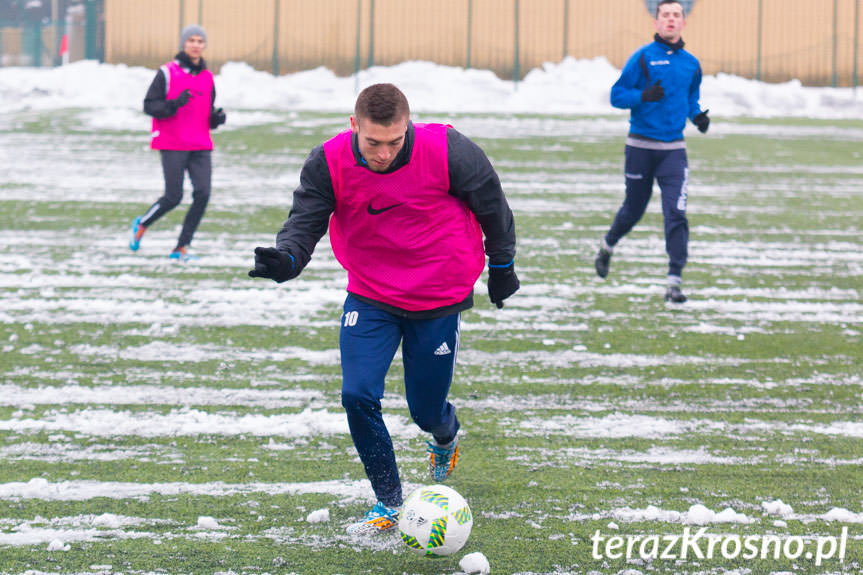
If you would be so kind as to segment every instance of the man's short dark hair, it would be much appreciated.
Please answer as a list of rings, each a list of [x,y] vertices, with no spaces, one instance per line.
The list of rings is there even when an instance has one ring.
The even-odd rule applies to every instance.
[[[685,9],[682,2],[679,0],[661,0],[657,5],[655,13],[655,18],[658,18],[659,13],[661,6],[669,4],[677,4],[681,5],[682,12],[684,17],[686,16]]]
[[[373,123],[388,126],[399,120],[410,117],[409,105],[406,96],[394,85],[389,83],[373,84],[361,91],[356,101],[354,115],[357,120],[362,118],[371,120]]]

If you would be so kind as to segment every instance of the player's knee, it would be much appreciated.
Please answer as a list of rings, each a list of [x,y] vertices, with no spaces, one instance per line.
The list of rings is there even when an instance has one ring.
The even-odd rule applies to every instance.
[[[430,433],[434,433],[446,428],[448,425],[448,420],[440,415],[442,414],[424,413],[411,413],[412,419],[417,426],[424,431]]]
[[[164,196],[159,202],[165,211],[169,211],[175,208],[180,204],[182,200],[182,196],[174,197]]]
[[[380,400],[372,396],[357,389],[342,389],[341,400],[343,408],[347,411],[359,411],[380,410],[381,406]]]
[[[668,226],[675,228],[688,225],[688,221],[686,216],[686,212],[678,209],[670,209],[665,216]]]
[[[420,414],[412,413],[411,415],[412,419],[416,425],[420,427],[424,431],[429,432],[434,423],[431,419],[424,414]]]

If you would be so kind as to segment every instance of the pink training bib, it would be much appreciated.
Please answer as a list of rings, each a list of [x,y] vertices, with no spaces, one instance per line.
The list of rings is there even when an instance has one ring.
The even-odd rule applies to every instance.
[[[153,118],[151,148],[162,150],[212,150],[213,146],[209,126],[209,117],[212,104],[213,78],[212,73],[206,69],[195,75],[187,74],[175,60],[162,67],[167,83],[166,99],[174,99],[184,90],[189,89],[192,95],[187,104],[179,108],[174,116],[167,118]]]
[[[346,130],[323,144],[335,194],[335,207],[329,226],[330,239],[335,256],[348,273],[347,291],[409,311],[421,311],[457,304],[468,297],[485,264],[481,227],[465,202],[450,195],[446,134],[447,126],[440,124],[414,124],[415,137],[411,158],[406,165],[391,173],[379,174],[357,164],[351,146],[351,132]]]

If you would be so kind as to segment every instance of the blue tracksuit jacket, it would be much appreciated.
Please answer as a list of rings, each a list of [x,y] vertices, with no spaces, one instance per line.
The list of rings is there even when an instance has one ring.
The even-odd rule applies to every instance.
[[[639,48],[630,58],[611,91],[611,104],[618,108],[630,109],[630,133],[636,135],[667,142],[682,139],[687,117],[691,119],[701,112],[699,102],[702,73],[698,60],[682,48],[682,41],[675,47],[658,40]],[[641,102],[641,92],[649,85],[660,81],[666,96],[658,102]]]

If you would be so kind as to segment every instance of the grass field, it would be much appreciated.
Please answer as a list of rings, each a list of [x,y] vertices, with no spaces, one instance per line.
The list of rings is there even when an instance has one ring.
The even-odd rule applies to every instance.
[[[255,245],[269,245],[286,217],[302,161],[310,148],[348,124],[343,115],[234,112],[216,144],[213,198],[193,246],[201,260],[188,266],[167,261],[190,199],[152,228],[135,255],[126,248],[128,223],[161,194],[161,171],[144,132],[105,126],[91,110],[0,114],[0,496],[0,573],[454,574],[464,553],[483,552],[494,574],[826,574],[863,572],[863,173],[863,122],[715,119],[708,137],[689,132],[691,259],[684,276],[689,303],[672,308],[662,301],[666,263],[658,198],[634,232],[620,243],[606,282],[594,276],[593,252],[622,198],[623,117],[421,116],[420,121],[449,121],[484,146],[498,170],[516,216],[522,288],[501,311],[492,309],[479,282],[476,307],[462,316],[462,343],[452,397],[463,425],[462,458],[449,484],[469,499],[475,517],[472,537],[460,555],[434,560],[410,555],[395,532],[367,541],[348,538],[343,529],[373,502],[350,440],[339,399],[338,327],[346,280],[324,239],[302,278],[282,285],[246,277]],[[592,537],[674,536],[703,528],[716,537],[775,536],[807,545],[798,558],[689,557],[636,559],[594,558]],[[423,436],[410,423],[402,392],[400,360],[390,370],[385,408],[407,490],[427,482]],[[847,547],[817,565],[812,553],[818,537],[839,535],[847,528]],[[328,508],[329,522],[308,522],[309,513]],[[119,125],[148,125],[142,115]]]

